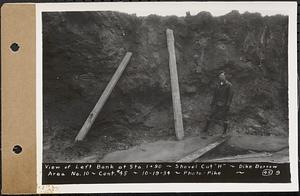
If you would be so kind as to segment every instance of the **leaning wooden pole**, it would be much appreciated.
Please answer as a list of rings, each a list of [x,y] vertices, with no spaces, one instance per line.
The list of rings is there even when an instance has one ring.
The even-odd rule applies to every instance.
[[[99,113],[110,95],[117,82],[122,74],[128,63],[132,55],[132,53],[131,52],[127,52],[125,56],[109,82],[98,101],[92,111],[89,115],[81,129],[75,139],[75,141],[81,141],[83,140],[90,129]]]
[[[177,139],[179,140],[183,139],[184,135],[183,124],[181,107],[180,94],[177,69],[175,52],[174,41],[173,31],[171,29],[167,29],[166,32],[167,39],[167,43],[169,54],[169,66],[170,70],[171,86],[172,93],[173,107],[174,119],[175,127],[175,131]]]

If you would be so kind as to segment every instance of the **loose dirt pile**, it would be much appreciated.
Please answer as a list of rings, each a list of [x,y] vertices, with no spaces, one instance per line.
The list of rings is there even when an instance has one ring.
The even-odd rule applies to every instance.
[[[105,154],[118,150],[125,150],[135,145],[163,140],[175,140],[166,37],[165,32],[167,27],[174,31],[177,63],[185,132],[185,136],[194,136],[200,133],[210,109],[209,105],[217,73],[221,70],[226,70],[228,80],[232,83],[235,92],[231,109],[231,117],[230,132],[241,134],[269,136],[288,136],[287,77],[287,45],[288,17],[279,15],[263,17],[256,13],[241,14],[234,11],[221,17],[213,17],[209,12],[201,12],[194,16],[179,17],[173,16],[164,17],[153,15],[142,17],[115,12],[64,12],[43,13],[43,84],[44,95],[43,99],[44,109],[44,162],[52,162],[75,161],[88,156],[97,156],[99,161]],[[127,50],[133,52],[131,60],[83,143],[74,145],[73,140],[103,91]],[[216,126],[213,132],[220,132],[220,127]]]

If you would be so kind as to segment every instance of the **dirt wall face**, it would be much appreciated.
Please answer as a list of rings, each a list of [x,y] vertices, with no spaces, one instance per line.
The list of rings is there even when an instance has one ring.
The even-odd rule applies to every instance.
[[[201,12],[194,16],[179,17],[175,16],[164,17],[153,15],[142,17],[115,12],[65,12],[43,13],[43,68],[44,134],[51,140],[44,141],[45,159],[49,161],[68,160],[86,153],[96,152],[100,158],[104,153],[117,149],[124,149],[143,142],[175,138],[166,37],[165,31],[168,27],[174,31],[177,64],[185,131],[186,136],[200,134],[210,110],[210,102],[218,71],[224,70],[229,81],[233,84],[234,94],[230,117],[230,131],[234,133],[243,133],[261,135],[288,135],[287,102],[287,50],[288,18],[284,16],[262,16],[256,13],[239,14],[236,10],[226,15],[214,18],[209,12]],[[127,50],[133,52],[132,58],[88,135],[84,147],[75,150],[69,148],[73,140],[121,61]],[[59,156],[52,151],[62,151]],[[216,126],[213,130],[218,131],[220,127]]]

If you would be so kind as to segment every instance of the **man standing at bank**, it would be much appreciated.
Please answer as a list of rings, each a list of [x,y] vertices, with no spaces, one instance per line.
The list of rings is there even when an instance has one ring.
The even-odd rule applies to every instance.
[[[227,80],[226,79],[225,73],[226,72],[222,71],[218,74],[219,80],[215,89],[211,103],[211,112],[208,118],[205,126],[204,131],[206,133],[208,132],[209,124],[210,126],[211,122],[217,122],[215,123],[221,122],[223,126],[223,135],[226,135],[228,126],[229,123],[227,118],[230,107],[232,101],[233,93],[232,84]]]

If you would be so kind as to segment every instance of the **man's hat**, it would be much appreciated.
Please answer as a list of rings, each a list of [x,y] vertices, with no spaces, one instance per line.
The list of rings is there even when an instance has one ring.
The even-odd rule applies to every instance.
[[[226,71],[222,70],[218,72],[218,76],[223,73],[224,74],[226,73],[224,72]]]

